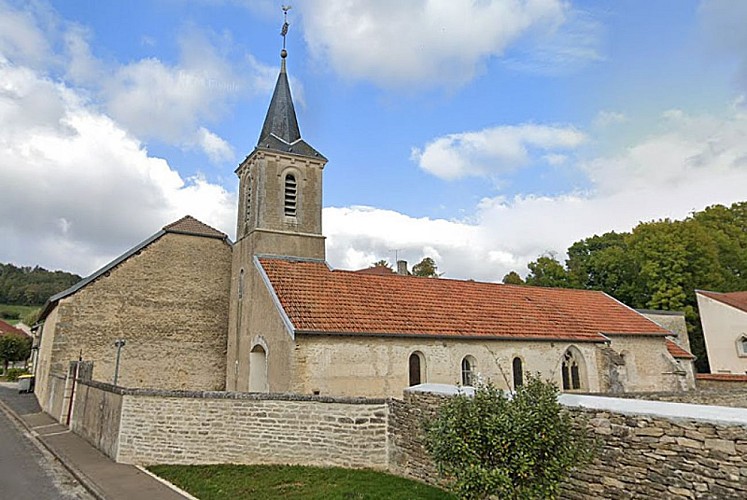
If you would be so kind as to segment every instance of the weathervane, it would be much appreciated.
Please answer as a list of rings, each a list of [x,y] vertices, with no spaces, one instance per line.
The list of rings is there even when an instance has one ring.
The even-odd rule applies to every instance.
[[[281,52],[281,57],[285,58],[287,54],[286,47],[286,36],[288,32],[289,27],[289,23],[287,21],[287,13],[292,7],[289,5],[282,5],[282,9],[284,13],[284,22],[280,33],[283,38],[283,48]]]

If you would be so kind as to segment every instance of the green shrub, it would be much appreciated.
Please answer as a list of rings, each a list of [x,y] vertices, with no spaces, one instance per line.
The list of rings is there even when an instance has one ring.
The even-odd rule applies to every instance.
[[[17,381],[19,376],[22,375],[27,374],[29,373],[27,369],[23,368],[11,368],[7,370],[7,372],[6,377],[9,382]]]
[[[530,375],[525,385],[521,386],[511,398],[491,384],[476,387],[474,397],[462,395],[452,398],[440,408],[435,418],[426,423],[426,446],[439,470],[446,478],[455,494],[466,499],[481,499],[491,497],[520,499],[557,497],[560,484],[573,468],[590,460],[593,456],[594,444],[583,426],[574,426],[570,416],[557,401],[558,389],[551,383]]]

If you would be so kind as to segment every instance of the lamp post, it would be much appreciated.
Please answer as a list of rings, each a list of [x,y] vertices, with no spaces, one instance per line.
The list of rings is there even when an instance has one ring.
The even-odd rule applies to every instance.
[[[116,354],[115,370],[114,372],[113,385],[117,387],[118,376],[120,361],[121,351],[122,347],[124,347],[126,343],[125,339],[117,339],[114,343],[114,345],[117,349]]]

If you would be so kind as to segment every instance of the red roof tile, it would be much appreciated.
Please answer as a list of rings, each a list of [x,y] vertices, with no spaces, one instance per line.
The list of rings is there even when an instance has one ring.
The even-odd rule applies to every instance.
[[[0,335],[10,334],[13,335],[20,335],[26,337],[29,335],[27,333],[1,320],[0,321]]]
[[[163,227],[163,231],[216,238],[227,238],[227,235],[209,226],[189,215],[188,215],[176,221]]]
[[[705,291],[698,290],[697,293],[741,310],[747,312],[747,291],[743,291],[724,293]]]
[[[716,374],[696,374],[696,379],[699,380],[725,381],[732,382],[747,382],[747,374],[724,374],[720,373]]]
[[[668,338],[666,341],[666,346],[668,351],[674,358],[683,359],[695,359],[695,356],[690,353]]]
[[[354,272],[361,274],[386,275],[386,276],[395,274],[391,268],[384,266],[372,266],[372,267],[361,269]]]
[[[420,335],[456,337],[493,337],[503,338],[558,339],[578,341],[604,341],[602,334],[629,334],[666,335],[671,333],[602,292],[521,286],[443,279],[433,279],[395,275],[384,276],[329,269],[324,262],[261,258],[260,262],[281,304],[298,333],[322,333]]]

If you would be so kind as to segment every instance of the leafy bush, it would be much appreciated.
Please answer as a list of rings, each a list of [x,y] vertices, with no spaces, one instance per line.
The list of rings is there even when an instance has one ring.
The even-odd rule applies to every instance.
[[[11,368],[7,370],[6,379],[11,382],[17,381],[20,375],[29,374],[28,370],[24,368]]]
[[[557,496],[560,484],[573,468],[590,460],[593,456],[594,444],[583,426],[574,426],[570,416],[557,401],[558,389],[553,383],[543,381],[537,376],[530,375],[525,385],[521,386],[511,398],[491,384],[478,386],[473,397],[462,395],[452,398],[439,409],[437,416],[426,424],[426,445],[441,474],[445,475],[455,493],[464,499],[483,499],[494,495],[500,498],[553,498]]]

